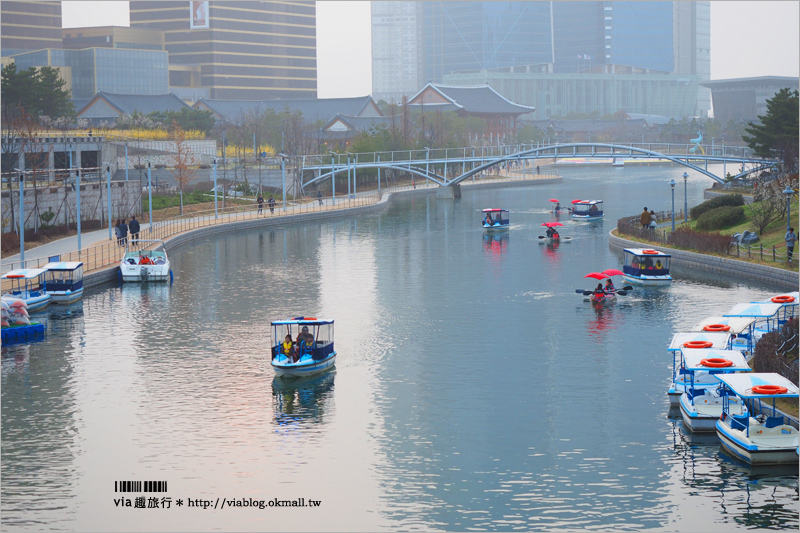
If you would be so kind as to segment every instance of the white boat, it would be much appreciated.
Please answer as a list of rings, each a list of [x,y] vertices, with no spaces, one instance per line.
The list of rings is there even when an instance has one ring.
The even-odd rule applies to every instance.
[[[507,210],[495,208],[482,209],[483,216],[482,223],[483,228],[489,230],[504,230],[509,228],[510,224],[509,212]]]
[[[778,330],[782,324],[780,320],[784,303],[742,303],[734,305],[728,312],[722,315],[726,318],[751,318],[755,319],[753,331],[753,341],[756,342],[766,333]]]
[[[172,277],[169,260],[162,240],[129,240],[129,246],[143,245],[146,249],[132,251],[126,245],[126,250],[120,262],[120,270],[123,282],[170,281]]]
[[[3,296],[9,296],[24,301],[29,312],[39,310],[45,308],[51,300],[51,296],[46,289],[45,279],[46,269],[42,268],[36,269],[19,269],[10,271],[0,277],[1,280],[11,280],[11,289],[3,294]]]
[[[573,219],[580,220],[585,220],[589,221],[602,219],[604,215],[603,208],[603,200],[574,200],[571,215]]]
[[[800,312],[800,292],[796,291],[774,296],[766,301],[750,303],[762,303],[767,304],[772,303],[776,303],[782,306],[778,313],[778,325],[781,325],[790,320],[797,317]]]
[[[83,295],[84,290],[83,283],[83,262],[50,262],[43,267],[46,271],[45,278],[45,284],[47,291],[51,296],[51,303],[68,304],[79,300]]]
[[[624,256],[623,272],[625,280],[639,285],[648,286],[656,286],[667,285],[672,282],[672,278],[669,273],[671,255],[653,249],[633,248],[623,248]]]
[[[323,372],[333,367],[335,363],[336,353],[334,346],[334,321],[309,317],[298,317],[293,319],[281,320],[271,322],[273,343],[271,364],[277,376],[286,377],[300,377],[309,376]]]
[[[683,351],[684,363],[684,369],[688,372],[689,380],[685,391],[680,397],[679,405],[683,422],[692,432],[714,432],[716,428],[716,423],[722,412],[723,396],[729,392],[725,387],[720,387],[716,375],[737,372],[747,372],[752,371],[740,350],[695,349]],[[747,413],[746,408],[742,399],[735,396],[728,399],[730,413],[739,416]],[[694,377],[701,374],[706,374],[715,379],[718,386],[714,387],[694,387]]]
[[[787,416],[777,410],[775,399],[780,398],[794,399],[795,404],[799,395],[798,386],[779,374],[771,373],[736,373],[717,376],[727,389],[747,403],[748,413],[740,416],[735,415],[730,406],[729,396],[723,396],[723,412],[716,424],[716,431],[724,449],[735,457],[752,465],[781,464],[798,464],[798,421]]]
[[[680,396],[685,392],[690,380],[689,372],[685,367],[684,351],[699,349],[711,349],[726,350],[730,349],[731,334],[725,332],[683,332],[675,334],[668,348],[673,357],[673,380],[668,392],[671,407],[677,407],[680,402]],[[693,388],[706,388],[718,386],[718,381],[708,373],[698,371],[693,378]]]
[[[701,321],[690,330],[696,332],[702,331],[727,333],[731,335],[731,349],[737,349],[743,351],[746,358],[752,357],[755,343],[753,339],[755,318],[751,317],[734,317],[712,316]]]

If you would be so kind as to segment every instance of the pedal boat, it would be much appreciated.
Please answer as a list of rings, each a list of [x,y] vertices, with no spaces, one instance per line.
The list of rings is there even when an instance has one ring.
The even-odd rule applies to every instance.
[[[45,275],[47,270],[43,268],[32,269],[19,269],[10,271],[0,276],[1,280],[10,280],[11,284],[11,289],[2,295],[22,300],[26,304],[28,312],[37,311],[45,308],[50,302],[52,297],[46,288]]]
[[[723,407],[722,414],[716,424],[716,431],[724,450],[735,457],[752,465],[791,464],[798,464],[798,421],[780,412],[776,406],[776,398],[790,398],[797,402],[799,395],[798,386],[779,374],[771,373],[734,373],[717,376],[727,389],[747,403],[748,414],[737,416],[729,401],[730,395],[723,396]]]
[[[603,201],[599,200],[574,200],[571,215],[572,218],[576,220],[581,220],[590,221],[602,219],[604,215],[603,208]]]
[[[271,322],[273,343],[271,364],[276,376],[287,378],[295,378],[315,375],[326,371],[334,366],[337,353],[334,348],[334,321],[309,317],[298,317],[293,319],[281,320]],[[282,343],[288,333],[295,341],[304,326],[308,328],[313,340],[306,342],[301,342],[299,346],[299,360],[295,362],[282,351]]]
[[[755,343],[753,339],[755,318],[749,317],[734,317],[712,316],[701,321],[691,329],[694,332],[719,332],[731,334],[731,349],[735,349],[743,351],[748,362],[752,357]]]
[[[83,283],[83,262],[49,262],[43,267],[46,271],[45,280],[47,291],[51,296],[51,302],[57,304],[70,304],[82,298],[84,290]]]
[[[679,407],[680,397],[685,391],[690,381],[690,375],[685,366],[684,352],[697,349],[705,349],[730,350],[731,335],[726,332],[682,332],[675,334],[668,348],[673,357],[673,380],[668,392],[671,407]],[[693,378],[693,387],[697,389],[702,388],[717,387],[719,383],[715,378],[706,372],[697,372]]]
[[[482,224],[483,228],[487,230],[505,230],[509,228],[510,224],[509,214],[508,210],[492,208],[482,210],[483,215]],[[487,217],[492,221],[491,223],[487,222]]]
[[[623,271],[625,280],[632,283],[644,286],[657,286],[668,285],[672,282],[672,278],[669,273],[671,255],[653,249],[633,248],[627,249],[623,249],[624,255]]]
[[[722,412],[723,396],[732,394],[716,379],[719,374],[727,374],[735,372],[750,372],[751,370],[741,351],[733,350],[696,349],[683,352],[685,370],[688,372],[689,382],[680,398],[679,405],[683,422],[691,432],[716,432],[716,423]],[[746,414],[747,410],[742,399],[734,395],[728,399],[730,413],[737,416],[742,416]],[[694,388],[694,376],[702,374],[707,374],[716,380],[718,386]]]

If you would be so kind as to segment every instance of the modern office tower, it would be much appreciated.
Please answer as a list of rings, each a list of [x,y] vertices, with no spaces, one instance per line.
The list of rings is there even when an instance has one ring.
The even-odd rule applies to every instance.
[[[63,29],[63,48],[73,50],[89,48],[116,48],[146,50],[164,51],[164,32],[117,26],[104,26],[102,27],[89,27],[67,28]]]
[[[678,76],[678,82],[684,81],[682,75],[696,77],[701,83],[710,80],[711,68],[710,1],[695,1],[689,2],[673,1],[674,11],[674,64],[673,74]],[[697,115],[706,115],[711,109],[711,94],[707,87],[699,84],[698,89]]]
[[[372,41],[372,95],[377,100],[400,103],[403,96],[409,97],[417,92],[421,77],[421,30],[422,2],[398,1],[371,1]]]
[[[157,95],[168,93],[168,60],[166,51],[139,50],[104,48],[88,48],[80,50],[46,49],[18,54],[12,57],[19,70],[40,66],[70,67],[72,84],[72,98],[77,100],[90,98],[100,91],[118,94]]]
[[[39,2],[1,1],[0,6],[0,53],[5,57],[23,52],[48,48],[62,48],[62,31],[61,2]]]
[[[551,19],[551,2],[528,2],[506,1],[491,2],[475,1],[423,2],[422,12],[423,40],[423,83],[440,82],[445,74],[456,71],[475,70],[487,70],[540,64],[553,62],[553,47]]]
[[[165,33],[165,43],[171,65],[194,65],[199,67],[201,86],[209,89],[209,98],[217,99],[314,98],[317,90],[316,45],[316,10],[314,1],[261,2],[257,1],[159,1],[131,0],[130,5],[130,27],[160,30]]]

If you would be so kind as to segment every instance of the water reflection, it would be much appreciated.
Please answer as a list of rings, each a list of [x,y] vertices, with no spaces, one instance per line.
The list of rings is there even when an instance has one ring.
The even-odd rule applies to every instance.
[[[325,422],[325,418],[330,416],[333,398],[335,369],[316,376],[291,379],[275,377],[272,382],[273,410],[275,414],[275,423],[280,426],[294,426],[300,428]]]
[[[509,237],[508,230],[501,233],[485,232],[483,236],[483,243],[484,251],[491,257],[498,257],[506,253],[508,245]]]

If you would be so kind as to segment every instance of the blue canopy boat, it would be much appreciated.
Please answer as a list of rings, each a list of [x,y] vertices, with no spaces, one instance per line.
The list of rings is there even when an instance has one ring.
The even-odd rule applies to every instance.
[[[482,224],[485,229],[497,230],[508,229],[510,225],[509,214],[508,210],[493,208],[483,209],[483,217]]]
[[[573,219],[580,220],[598,220],[602,219],[604,215],[603,208],[603,201],[599,200],[574,200],[571,215]]]
[[[653,249],[627,248],[622,251],[624,251],[624,262],[623,266],[624,278],[629,282],[645,286],[657,286],[671,284],[672,278],[669,273],[671,255]]]
[[[4,294],[23,301],[27,306],[28,312],[39,310],[45,308],[49,303],[51,299],[51,295],[47,292],[44,278],[46,270],[42,268],[38,269],[20,269],[10,271],[0,277],[0,279],[7,280],[11,280],[11,290]]]
[[[61,304],[68,304],[79,300],[82,296],[84,291],[83,284],[83,262],[50,262],[43,267],[46,271],[45,278],[45,282],[47,291],[51,296],[51,302]]]
[[[336,354],[334,347],[334,321],[309,317],[299,317],[291,319],[281,320],[271,322],[273,343],[271,364],[277,376],[286,377],[298,377],[309,376],[323,372],[333,367],[335,362]],[[291,337],[287,342],[286,336]]]

